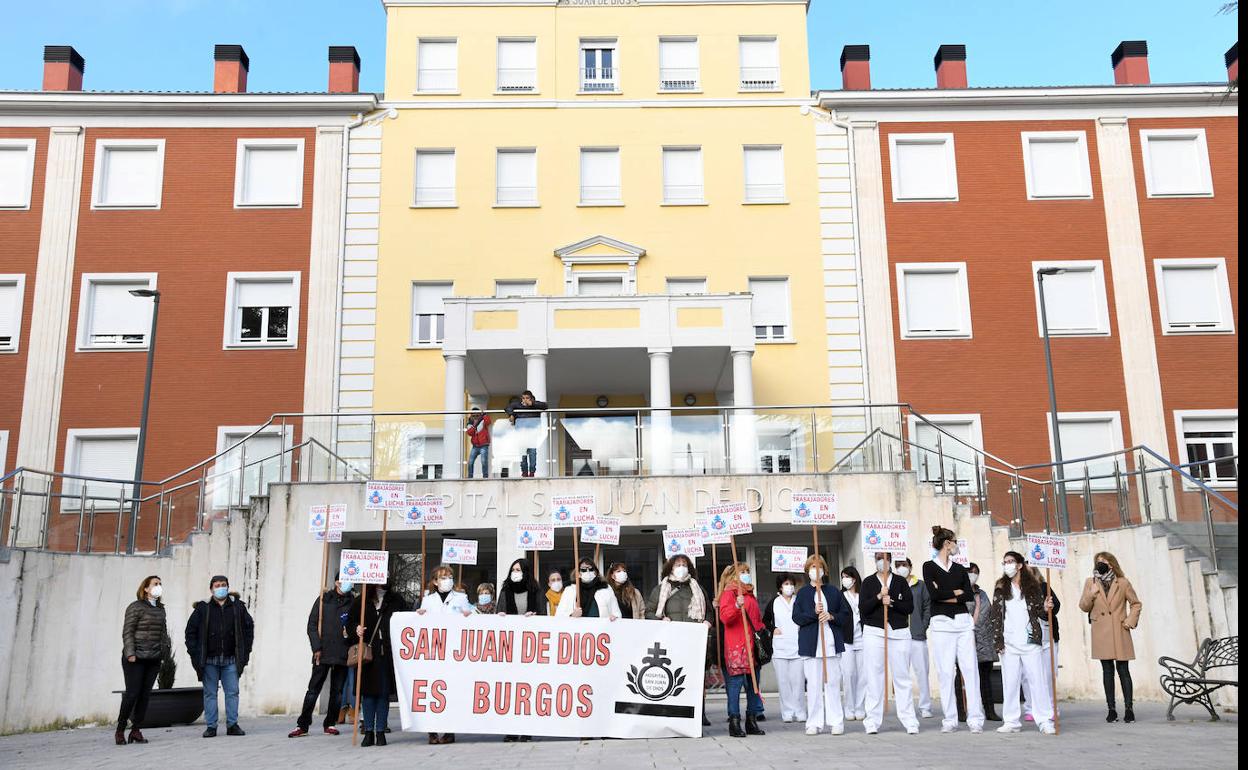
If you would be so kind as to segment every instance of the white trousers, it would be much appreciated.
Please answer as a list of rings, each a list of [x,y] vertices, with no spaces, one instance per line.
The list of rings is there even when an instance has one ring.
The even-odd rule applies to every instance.
[[[807,712],[805,702],[805,679],[803,669],[803,659],[799,658],[785,659],[773,658],[772,662],[777,677],[781,710],[782,721],[805,720]]]
[[[1003,721],[1005,726],[1021,727],[1020,684],[1027,688],[1027,700],[1037,726],[1053,722],[1052,697],[1048,675],[1045,670],[1048,652],[1046,648],[1037,647],[1023,654],[1007,651],[1001,654],[1003,694]]]
[[[926,640],[920,640],[912,639],[909,648],[909,665],[913,673],[913,678],[919,689],[919,697],[918,706],[921,711],[928,711],[932,708],[930,682],[928,649]]]
[[[837,730],[844,730],[844,713],[840,696],[840,690],[842,679],[841,656],[825,658],[802,658],[801,662],[803,667],[807,685],[806,696],[807,728],[815,727],[820,729],[827,727]],[[824,661],[826,661],[826,682],[824,682]],[[819,692],[822,681],[823,693]]]
[[[863,660],[863,651],[860,647],[847,647],[841,657],[842,682],[844,694],[843,701],[843,714],[861,718],[865,713],[865,674]]]
[[[882,636],[866,635],[863,644],[863,672],[865,676],[865,716],[864,725],[867,730],[878,730],[882,723],[884,715],[883,700],[885,683],[884,678],[884,640]],[[918,730],[919,724],[913,700],[910,696],[911,686],[908,669],[909,639],[889,638],[888,643],[888,660],[889,676],[892,681],[894,702],[898,719],[907,730]]]
[[[1052,671],[1050,665],[1049,651],[1047,645],[1042,650],[1041,660],[1044,680],[1050,691],[1050,698],[1049,705],[1052,706],[1051,695]],[[1024,703],[1023,708],[1024,714],[1035,717],[1032,706],[1033,702],[1033,695],[1030,688],[1030,681],[1024,676],[1022,684]],[[1054,662],[1056,662],[1061,643],[1055,645],[1053,650]]]
[[[985,719],[978,681],[978,668],[973,629],[969,626],[955,631],[929,631],[928,637],[933,661],[938,674],[943,714],[943,728],[957,728],[958,721],[955,679],[956,673],[955,664],[961,669],[967,705],[967,725],[973,729],[982,729]]]

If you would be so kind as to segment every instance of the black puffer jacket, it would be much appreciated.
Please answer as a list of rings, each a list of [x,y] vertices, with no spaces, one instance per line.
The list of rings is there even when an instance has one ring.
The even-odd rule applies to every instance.
[[[321,652],[320,663],[326,665],[345,665],[348,645],[346,638],[345,623],[350,613],[351,605],[355,599],[351,593],[341,594],[335,589],[330,589],[320,598],[314,602],[309,615],[307,626],[307,632],[312,652]],[[319,635],[318,633],[318,610],[321,614]]]
[[[126,607],[123,624],[123,658],[134,657],[138,659],[150,660],[163,658],[165,653],[171,650],[171,641],[167,630],[166,613],[164,605],[158,601],[155,605],[147,601],[136,600]]]
[[[187,652],[197,676],[202,680],[204,661],[208,658],[209,616],[210,606],[213,600],[195,602],[185,630],[185,640]],[[232,609],[235,666],[240,677],[248,663],[254,640],[254,622],[237,593],[230,593],[225,603]]]

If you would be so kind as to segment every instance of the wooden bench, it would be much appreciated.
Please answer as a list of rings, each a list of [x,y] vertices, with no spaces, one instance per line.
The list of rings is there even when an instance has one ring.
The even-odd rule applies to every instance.
[[[1223,687],[1229,686],[1238,687],[1238,680],[1211,678],[1208,673],[1213,669],[1238,666],[1238,635],[1219,639],[1208,638],[1203,641],[1193,661],[1188,663],[1164,656],[1157,661],[1167,672],[1160,677],[1161,688],[1172,697],[1167,713],[1167,720],[1174,721],[1173,709],[1180,703],[1201,705],[1210,713],[1212,722],[1220,719],[1211,700],[1211,695]]]

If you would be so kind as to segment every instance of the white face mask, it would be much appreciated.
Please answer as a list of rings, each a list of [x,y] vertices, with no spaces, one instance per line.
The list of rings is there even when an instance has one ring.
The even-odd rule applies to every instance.
[[[628,580],[628,573],[625,571],[617,571],[614,575],[615,582],[618,584],[625,584]]]
[[[149,596],[153,599],[159,599],[163,594],[163,586],[159,584],[152,586],[148,589]]]
[[[978,581],[979,577],[979,573],[970,572],[972,573],[968,573],[968,579],[972,585],[976,585]]]
[[[885,572],[887,564],[885,560],[881,559],[876,559],[875,565],[877,572]]]
[[[438,590],[445,593],[451,591],[454,585],[454,582],[452,578],[442,578],[438,580]]]
[[[1003,564],[1003,571],[1006,577],[1012,578],[1017,574],[1018,568],[1017,564],[1013,562]]]
[[[854,580],[850,577],[846,576],[841,578],[841,584],[844,590],[848,590],[852,589],[854,585]]]
[[[518,583],[523,581],[524,575],[522,571],[512,571],[510,575],[511,581]]]
[[[580,572],[579,577],[581,582],[587,584],[593,583],[596,579],[596,572],[589,571],[591,572]]]
[[[908,578],[910,574],[910,568],[906,566],[902,566],[895,569],[898,575],[903,578]]]
[[[808,570],[808,576],[812,582],[818,582],[822,580],[823,576],[823,570],[815,567]]]
[[[689,577],[689,569],[685,566],[681,565],[672,567],[671,575],[675,580],[683,582]]]
[[[561,593],[563,589],[563,585],[562,581],[557,580],[549,582],[549,589],[557,593]]]
[[[781,588],[782,595],[786,597],[791,597],[794,592],[794,585],[785,583]]]

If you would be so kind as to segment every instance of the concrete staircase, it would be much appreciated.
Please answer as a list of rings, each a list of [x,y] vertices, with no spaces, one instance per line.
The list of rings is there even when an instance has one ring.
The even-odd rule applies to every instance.
[[[1154,537],[1166,537],[1170,548],[1183,548],[1189,561],[1199,561],[1204,574],[1214,574],[1213,564],[1210,554],[1208,526],[1202,522],[1160,521],[1151,524]],[[1231,585],[1237,584],[1238,574],[1238,523],[1215,523],[1214,528],[1214,546],[1218,560],[1218,581],[1225,585],[1229,579]]]

